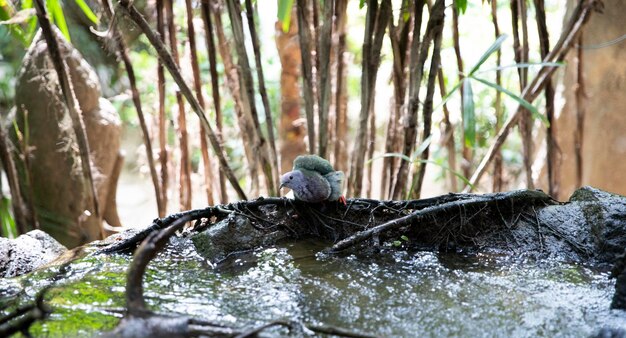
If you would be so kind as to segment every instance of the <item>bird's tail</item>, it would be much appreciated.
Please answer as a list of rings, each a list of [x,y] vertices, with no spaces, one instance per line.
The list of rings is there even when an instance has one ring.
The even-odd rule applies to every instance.
[[[328,200],[335,201],[339,199],[342,195],[343,188],[345,177],[344,173],[341,171],[334,171],[329,173],[324,176],[330,184],[331,188],[331,193]]]

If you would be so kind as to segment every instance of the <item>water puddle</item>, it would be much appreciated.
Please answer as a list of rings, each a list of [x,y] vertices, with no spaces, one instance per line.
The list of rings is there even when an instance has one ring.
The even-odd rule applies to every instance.
[[[159,313],[187,315],[239,327],[255,325],[277,319],[298,319],[310,324],[332,325],[355,331],[383,336],[411,337],[472,336],[557,337],[587,336],[597,332],[601,327],[626,328],[626,313],[608,310],[615,284],[606,275],[584,266],[553,262],[509,262],[510,258],[494,255],[460,255],[389,250],[376,256],[323,257],[315,254],[329,244],[312,241],[302,241],[232,258],[215,269],[192,251],[165,250],[151,264],[145,277],[145,294],[149,307]],[[122,255],[86,257],[68,266],[61,283],[49,290],[46,299],[55,312],[47,321],[35,325],[31,330],[34,336],[90,336],[114,327],[123,314],[125,274],[130,257]],[[40,289],[49,283],[56,270],[49,269],[11,280],[1,280],[0,305],[25,303]],[[269,334],[283,334],[287,331],[270,331]]]

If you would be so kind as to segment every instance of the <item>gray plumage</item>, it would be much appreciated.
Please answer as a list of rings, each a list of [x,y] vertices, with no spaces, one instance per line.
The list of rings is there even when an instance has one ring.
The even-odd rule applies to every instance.
[[[342,190],[344,178],[344,173],[340,171],[335,171],[332,166],[327,160],[315,155],[305,155],[297,157],[294,161],[294,167],[292,171],[282,175],[280,183],[281,187],[285,186],[293,190],[294,196],[296,199],[312,203],[317,203],[325,201],[336,201],[342,198]]]

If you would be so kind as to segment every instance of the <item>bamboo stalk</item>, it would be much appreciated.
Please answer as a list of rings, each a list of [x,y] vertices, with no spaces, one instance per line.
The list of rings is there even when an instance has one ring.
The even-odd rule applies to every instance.
[[[140,95],[136,83],[135,73],[124,41],[116,26],[111,26],[111,32],[116,43],[117,50],[122,59],[128,78],[131,90],[132,100],[140,123],[144,144],[146,148],[146,153],[157,205],[157,209],[159,217],[164,217],[166,212],[165,208],[162,202],[162,197],[158,174],[156,170],[151,139],[149,133],[142,107]],[[104,12],[108,19],[112,22],[114,15],[112,5],[109,0],[102,0]]]
[[[335,135],[336,141],[334,144],[334,151],[335,167],[339,170],[344,172],[348,170],[348,159],[346,147],[347,143],[347,87],[345,79],[347,75],[346,59],[345,55],[346,51],[347,0],[336,0],[336,26],[335,31],[338,37],[336,52],[336,61],[337,65],[336,80],[335,114],[336,118],[335,127]]]
[[[328,136],[328,118],[329,112],[331,91],[330,78],[330,64],[331,46],[334,0],[325,0],[324,5],[321,30],[318,39],[318,44],[317,51],[319,63],[318,69],[318,101],[319,131],[318,155],[325,158],[327,156]]]
[[[422,111],[423,113],[423,123],[422,144],[428,140],[431,136],[433,105],[433,100],[435,89],[435,82],[440,65],[441,57],[441,42],[445,16],[444,15],[445,6],[443,1],[437,1],[432,7],[430,15],[435,21],[433,31],[433,50],[431,58],[431,62],[427,84],[427,92]],[[420,198],[427,162],[420,162],[417,172],[413,178],[411,195],[415,200]],[[420,156],[421,160],[428,160],[430,145],[427,145]]]
[[[191,200],[192,196],[191,185],[191,163],[189,154],[188,135],[183,96],[178,88],[175,93],[178,109],[177,121],[178,123],[178,136],[180,152],[179,183],[179,207],[181,211],[191,209]],[[174,18],[173,5],[173,0],[166,0],[165,5],[166,16],[168,32],[168,40],[173,60],[177,68],[181,68],[179,59],[176,32],[176,26]]]
[[[435,23],[435,16],[431,15],[429,18],[424,36],[420,43],[420,38],[422,16],[423,12],[424,2],[421,3],[416,5],[415,12],[415,24],[413,28],[413,40],[411,44],[411,48],[409,64],[409,81],[408,106],[405,117],[406,125],[402,150],[402,154],[410,158],[417,138],[417,130],[418,108],[420,86],[423,74],[423,68],[427,58],[430,45],[433,39],[433,31]],[[401,161],[398,167],[397,171],[395,184],[392,191],[391,199],[400,199],[406,191],[407,181],[409,174],[409,163],[406,161]],[[440,0],[434,6],[439,7]]]
[[[407,62],[409,59],[410,47],[413,35],[409,34],[414,26],[416,18],[414,10],[417,4],[412,4],[402,10],[398,17],[398,23],[396,27],[391,19],[389,25],[389,38],[391,45],[393,56],[392,80],[394,91],[390,116],[387,126],[384,154],[397,153],[401,151],[398,147],[401,142],[401,134],[402,128],[401,123],[401,119],[408,81],[406,81],[407,77]],[[381,188],[381,199],[391,198],[394,180],[393,179],[397,164],[399,159],[395,157],[387,156],[383,159],[380,190]],[[403,16],[405,13],[410,16],[406,22]]]
[[[187,15],[187,25],[191,60],[191,64],[194,81],[194,89],[199,102],[203,109],[206,109],[203,92],[202,91],[202,84],[200,74],[195,37],[195,29],[193,21],[193,12],[191,0],[185,0],[185,4]],[[207,201],[209,205],[214,205],[213,192],[213,177],[212,166],[208,151],[208,146],[205,132],[201,126],[200,134],[201,146],[201,154],[204,166],[204,174],[205,190],[207,197]]]
[[[167,193],[169,185],[169,152],[167,140],[167,131],[168,127],[165,109],[165,76],[164,71],[163,62],[159,57],[157,68],[158,105],[159,147],[160,145],[159,157],[161,168],[161,205],[165,213],[167,209],[168,197]],[[157,24],[157,31],[161,40],[165,39],[164,12],[164,7],[163,0],[156,0]]]
[[[558,156],[555,148],[557,148],[553,125],[554,121],[554,98],[555,92],[551,81],[549,78],[545,86],[546,114],[549,125],[546,130],[547,166],[547,171],[549,191],[550,196],[558,199],[559,189],[559,182],[557,174],[558,162]],[[546,15],[545,11],[544,0],[534,0],[536,16],[537,27],[539,38],[541,53],[543,59],[549,52],[549,36],[547,28]]]
[[[493,173],[493,191],[498,192],[503,190],[503,170],[502,155],[500,151],[498,151],[494,160]],[[502,95],[501,91],[496,91],[496,94],[494,103],[494,107],[496,118],[496,133],[501,130],[503,122],[503,118]],[[496,40],[501,35],[497,15],[497,0],[492,0],[491,5],[491,9],[492,23],[494,27],[494,36]],[[496,52],[496,67],[501,67],[501,62],[502,52],[499,48]],[[496,73],[496,83],[499,87],[502,85],[501,70],[497,68]]]
[[[528,58],[528,46],[527,17],[525,0],[513,0],[511,3],[512,21],[515,53],[514,53],[516,63],[526,63]],[[526,189],[534,189],[534,184],[532,178],[532,118],[529,111],[525,110],[521,114],[519,121],[520,130],[522,137],[523,159],[523,164],[525,169]],[[528,83],[527,68],[519,66],[518,71],[520,85],[520,89],[524,89]],[[520,20],[522,28],[522,39],[520,42],[520,35],[519,30]]]
[[[214,38],[214,31],[211,16],[210,4],[206,1],[201,2],[202,15],[205,26],[205,36],[207,48],[209,63],[211,78],[211,86],[214,109],[215,109],[216,129],[217,127],[216,136],[221,144],[223,142],[222,135],[222,120],[221,101],[219,87],[219,76],[217,72],[216,49]],[[220,201],[223,205],[228,202],[227,190],[226,183],[225,185],[226,178],[221,166],[219,172],[220,194]]]
[[[459,20],[459,14],[456,6],[452,6],[453,14],[452,26],[453,30],[453,42],[457,65],[459,83],[461,83],[460,91],[463,92],[464,82],[464,65],[460,47]],[[461,140],[463,161],[461,167],[464,176],[468,177],[470,174],[473,161],[473,150],[465,143],[465,131],[463,128],[462,138]],[[460,104],[460,111],[463,111],[464,103],[463,95],[461,95]]]
[[[574,150],[576,170],[575,169],[576,177],[576,186],[581,186],[583,181],[583,155],[582,151],[583,143],[583,137],[584,121],[586,113],[585,108],[584,99],[586,95],[584,75],[583,49],[578,47],[576,59],[576,75],[577,85],[575,90],[576,104],[576,128],[574,132]],[[578,46],[583,46],[583,32],[581,32],[577,40]]]
[[[391,16],[391,0],[382,0],[379,9],[377,0],[369,0],[367,5],[366,24],[363,46],[363,57],[361,87],[361,109],[350,173],[349,178],[348,191],[348,195],[357,196],[361,195],[363,172],[363,167],[365,161],[367,126],[370,110],[374,103],[374,94],[377,75],[380,62],[382,42],[384,34]]]
[[[274,124],[270,107],[269,100],[266,88],[261,58],[260,44],[254,19],[254,11],[251,0],[245,0],[247,21],[253,48],[255,59],[259,89],[265,113],[265,120],[268,137],[271,158],[273,182],[275,182],[279,179],[278,164],[278,155],[276,147],[276,139],[274,131]]]
[[[239,88],[242,93],[243,101],[249,108],[245,110],[249,114],[253,127],[253,133],[252,137],[254,144],[254,152],[257,154],[259,161],[250,164],[260,166],[265,178],[266,187],[270,196],[275,196],[277,192],[277,184],[278,178],[274,179],[270,150],[261,129],[255,102],[254,83],[245,45],[245,41],[241,16],[241,9],[238,0],[226,0],[227,7],[232,29],[235,49],[238,55],[237,61],[241,80],[239,84]]]
[[[312,59],[311,46],[312,40],[310,28],[310,22],[308,21],[307,0],[297,0],[297,8],[298,32],[302,59],[301,66],[302,66],[301,75],[303,82],[302,96],[304,97],[308,139],[309,153],[315,153],[315,133],[314,110],[313,74],[312,71],[313,68],[311,60]]]
[[[218,140],[202,108],[183,79],[181,74],[173,59],[162,42],[152,30],[146,20],[128,0],[119,0],[120,6],[128,16],[142,31],[156,50],[159,57],[170,72],[174,80],[180,88],[182,93],[186,98],[195,112],[200,118],[201,124],[204,126],[212,146],[218,157],[222,169],[233,187],[241,199],[247,199],[225,157],[224,150]]]
[[[258,162],[258,158],[259,154],[253,150],[253,139],[254,131],[252,123],[250,119],[251,114],[245,111],[251,107],[243,102],[245,91],[240,91],[239,84],[240,83],[238,69],[233,63],[230,52],[232,50],[226,38],[219,9],[220,7],[212,7],[219,50],[225,70],[226,80],[226,84],[229,89],[232,98],[234,102],[235,110],[243,144],[248,166],[247,165],[250,181],[250,190],[253,195],[259,195],[259,181],[258,166],[254,164]]]

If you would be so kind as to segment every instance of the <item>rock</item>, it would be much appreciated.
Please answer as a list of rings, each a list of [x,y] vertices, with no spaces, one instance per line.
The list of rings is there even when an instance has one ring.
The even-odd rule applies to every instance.
[[[40,230],[33,230],[14,239],[9,239],[0,237],[0,276],[7,278],[18,276],[34,270],[48,263],[67,251],[66,248],[49,235]]]
[[[277,240],[286,236],[283,231],[278,231],[268,234],[258,230],[253,226],[248,218],[240,216],[232,216],[214,225],[208,229],[195,235],[191,238],[197,252],[202,256],[212,262],[216,262],[224,259],[229,254],[233,252],[253,249],[261,246],[275,243]]]
[[[41,228],[68,247],[73,247],[102,238],[102,219],[105,214],[110,225],[119,226],[114,198],[110,198],[109,192],[114,192],[121,165],[117,165],[122,159],[120,152],[121,121],[112,104],[102,97],[99,80],[94,70],[62,35],[55,29],[60,51],[69,71],[76,98],[80,107],[92,158],[92,171],[100,208],[100,215],[96,216],[92,206],[88,184],[83,173],[77,140],[68,110],[65,105],[55,69],[49,56],[47,45],[40,31],[36,35],[24,58],[16,81],[15,112],[5,122],[15,145],[14,156],[24,198],[35,207],[37,218]],[[20,143],[14,124],[23,135],[28,131],[28,144]],[[21,153],[25,149],[29,149],[27,154]]]
[[[626,330],[619,328],[610,328],[606,327],[608,328],[603,328],[595,335],[591,337],[595,338],[626,338]]]

